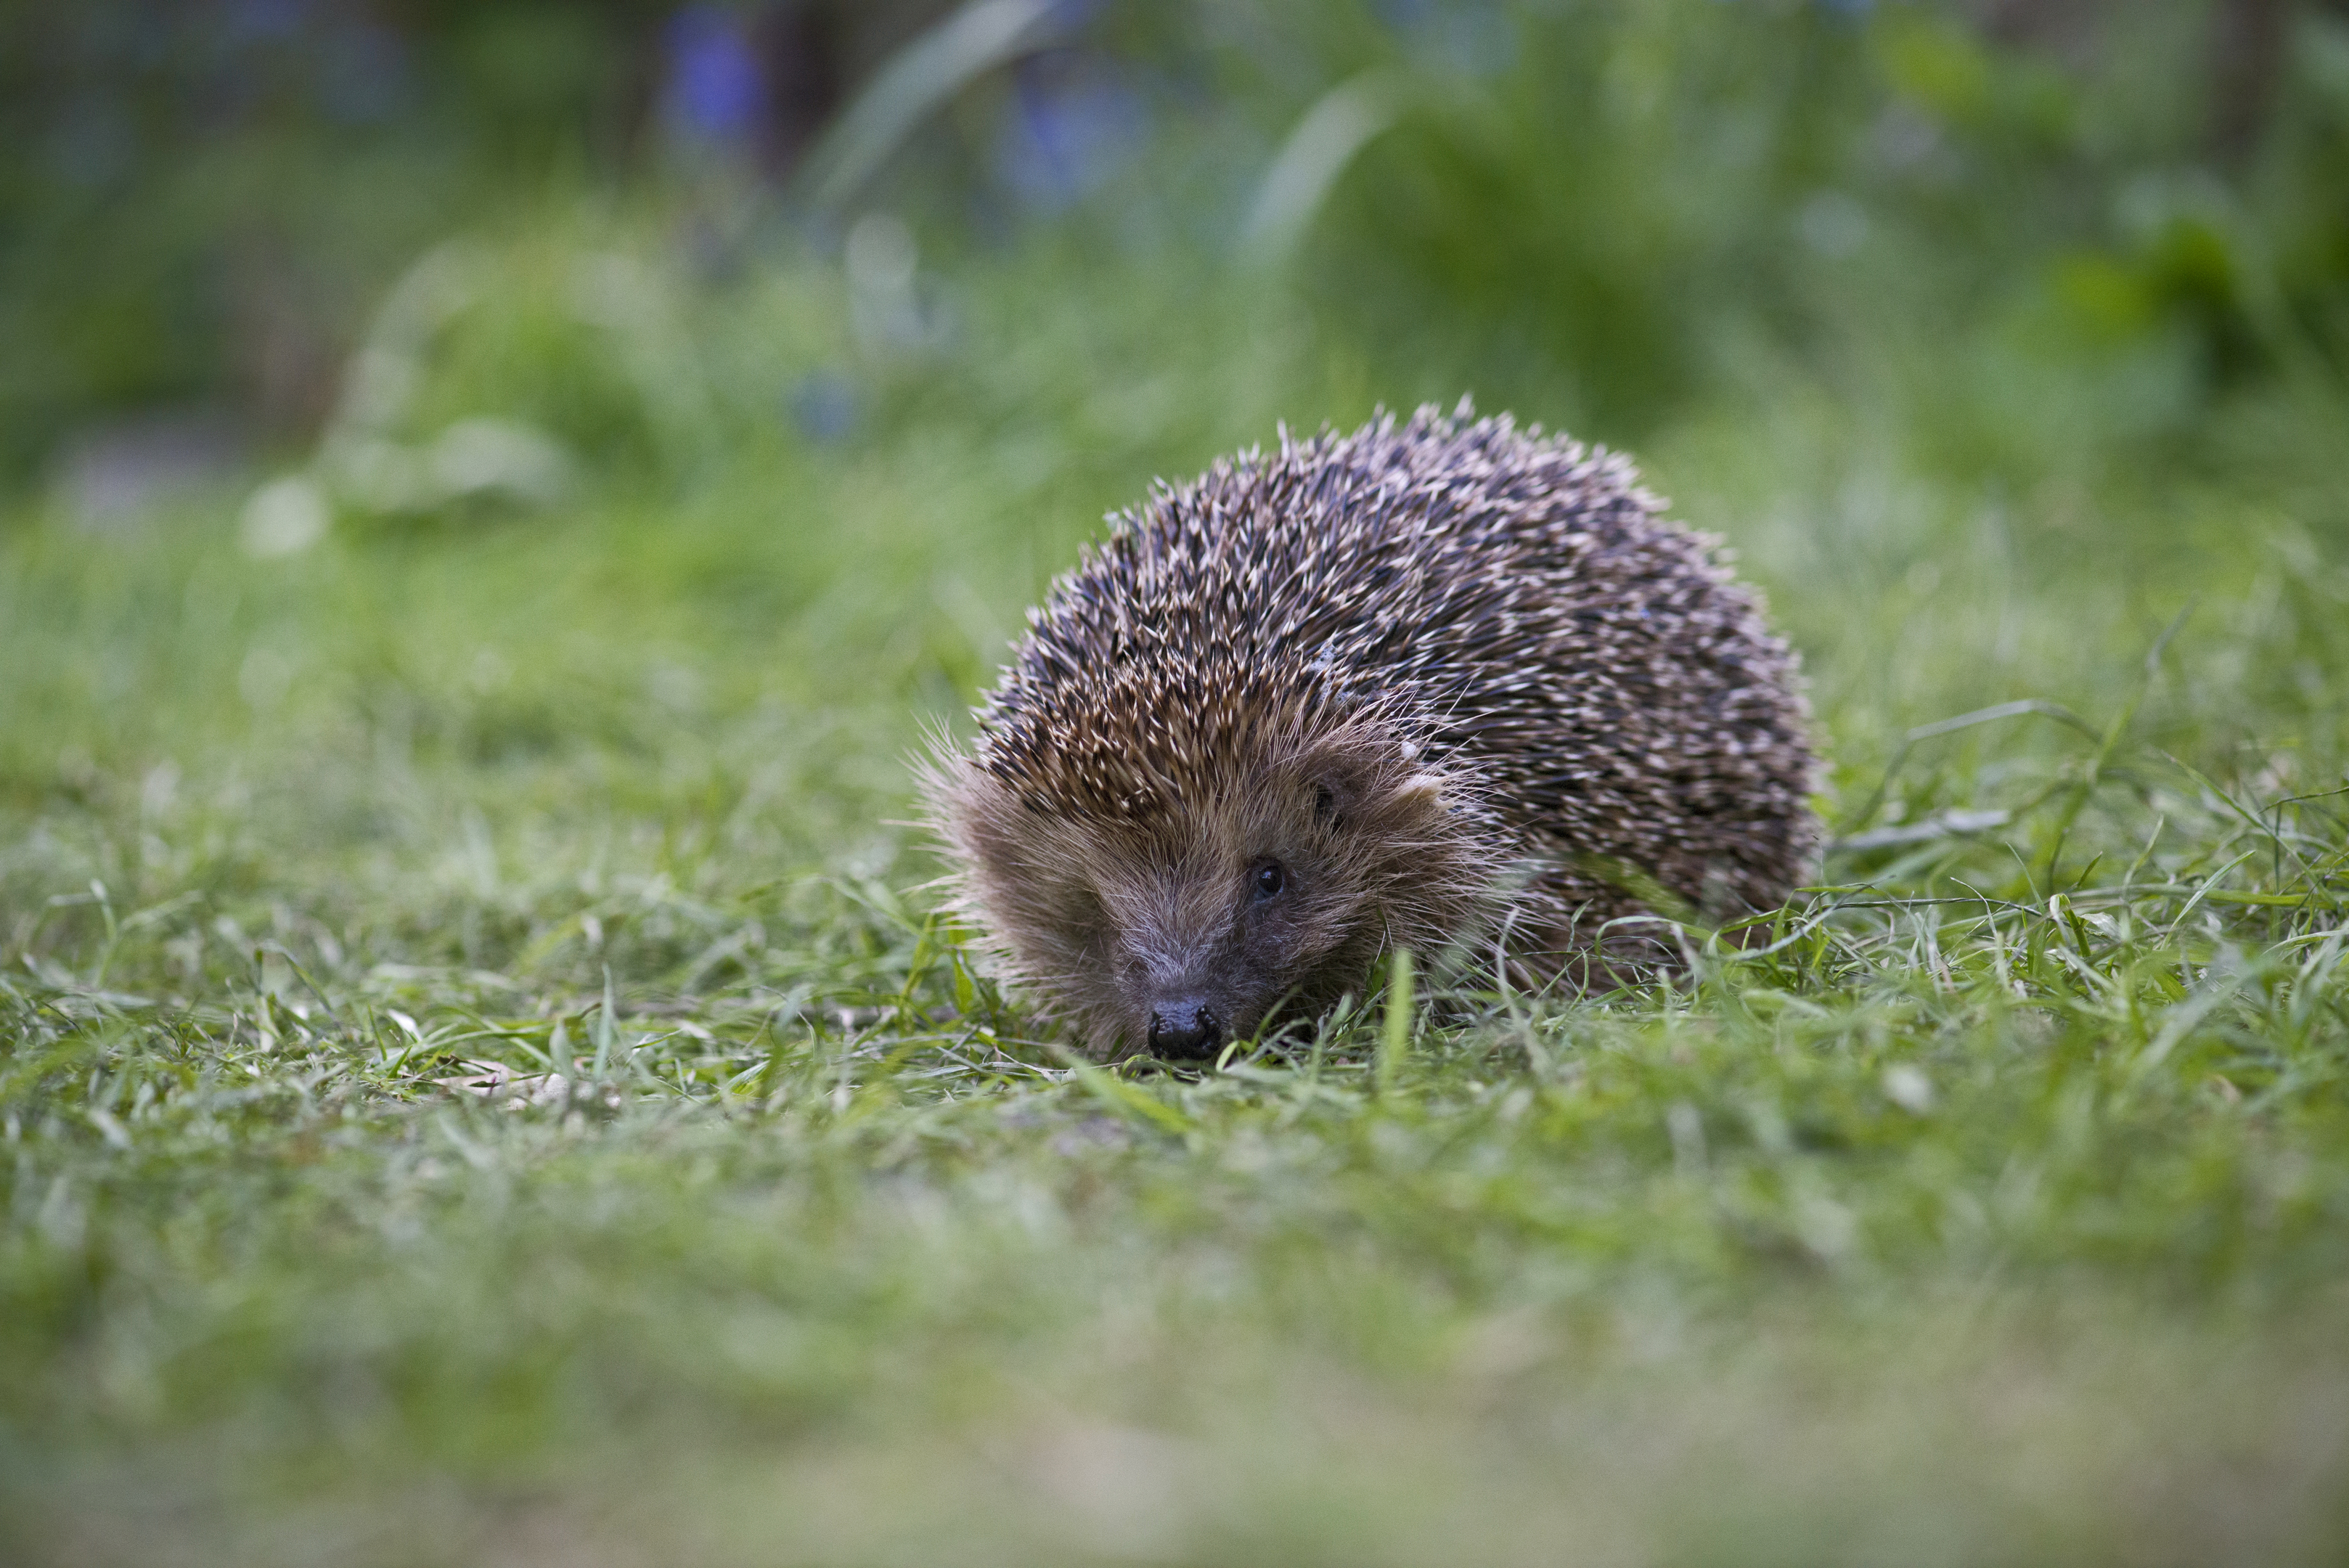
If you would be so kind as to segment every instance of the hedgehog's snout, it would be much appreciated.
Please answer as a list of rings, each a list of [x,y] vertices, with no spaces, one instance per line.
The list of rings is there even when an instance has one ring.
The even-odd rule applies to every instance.
[[[1203,998],[1190,996],[1154,1001],[1149,1010],[1148,1046],[1152,1054],[1164,1059],[1183,1060],[1202,1059],[1214,1055],[1224,1044],[1224,1023]]]

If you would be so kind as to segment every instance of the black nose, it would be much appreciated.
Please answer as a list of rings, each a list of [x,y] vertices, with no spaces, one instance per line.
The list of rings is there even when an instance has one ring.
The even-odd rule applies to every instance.
[[[1220,1023],[1206,1003],[1194,998],[1157,1003],[1152,1009],[1148,1042],[1152,1054],[1166,1059],[1196,1059],[1213,1055],[1222,1045]]]

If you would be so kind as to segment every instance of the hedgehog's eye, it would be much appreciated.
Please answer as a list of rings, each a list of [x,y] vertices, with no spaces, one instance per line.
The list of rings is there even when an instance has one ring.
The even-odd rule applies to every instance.
[[[1276,861],[1266,861],[1258,865],[1252,877],[1251,883],[1254,898],[1260,903],[1278,895],[1286,886],[1285,869]]]

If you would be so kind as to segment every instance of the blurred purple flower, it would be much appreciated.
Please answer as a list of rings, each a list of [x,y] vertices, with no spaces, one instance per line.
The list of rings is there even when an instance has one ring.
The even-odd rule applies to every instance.
[[[998,142],[995,160],[999,174],[1022,204],[1049,213],[1061,211],[1102,185],[1124,162],[1141,140],[1145,126],[1144,107],[1133,88],[1104,64],[1071,56],[1034,56],[1014,67],[1014,95]]]
[[[768,85],[742,14],[712,5],[694,5],[675,12],[665,30],[667,58],[661,98],[663,118],[672,135],[689,142],[740,146],[755,140],[768,115]]]

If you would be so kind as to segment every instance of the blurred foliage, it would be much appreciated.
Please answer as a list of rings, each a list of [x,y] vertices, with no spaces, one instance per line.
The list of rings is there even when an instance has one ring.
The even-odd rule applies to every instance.
[[[1856,397],[1880,367],[1987,331],[2013,346],[2005,375],[2084,378],[2132,410],[2139,433],[2176,432],[2214,392],[2278,376],[2338,375],[2349,324],[2349,8],[2266,0],[2147,5],[2075,0],[2036,5],[1689,0],[1564,5],[1455,0],[1040,6],[1033,39],[943,105],[854,201],[896,211],[947,257],[1044,224],[1082,244],[1228,253],[1263,173],[1329,94],[1352,86],[1379,108],[1295,219],[1299,295],[1391,396],[1444,395],[1465,383],[1612,440],[1634,439],[1692,399],[1754,380],[1757,348],[1790,350]],[[668,206],[704,287],[839,234],[855,213],[811,213],[792,175],[823,126],[944,4],[431,4],[419,0],[100,0],[0,13],[0,474],[22,477],[73,430],[152,406],[225,405],[281,446],[320,430],[372,299],[435,241],[496,226],[520,194],[560,188]],[[1963,465],[2014,462],[2006,435],[1951,421],[1947,456]],[[578,402],[556,352],[535,400]],[[575,406],[554,421],[601,452],[606,433]]]
[[[88,5],[0,6],[0,474],[18,477],[77,425],[156,405],[230,404],[262,435],[282,441],[313,434],[330,406],[343,360],[372,300],[412,257],[449,234],[496,220],[518,194],[562,184],[606,187],[643,167],[662,106],[665,36],[679,8],[662,0],[96,0]],[[830,6],[816,37],[841,71],[863,70],[940,7],[906,3]],[[839,87],[818,77],[798,84],[819,113],[833,108]]]
[[[1953,7],[1759,5],[1492,8],[1468,43],[1443,47],[1464,9],[1427,7],[1418,35],[1364,28],[1346,37],[1349,67],[1403,72],[1411,107],[1365,154],[1313,256],[1327,306],[1433,379],[1500,368],[1501,384],[1539,382],[1563,363],[1581,385],[1575,417],[1605,433],[1630,436],[1733,367],[1753,335],[1845,366],[1998,329],[2041,360],[2127,362],[2147,373],[2181,356],[2169,421],[2230,380],[2342,364],[2349,293],[2349,192],[2340,181],[2349,122],[2337,62],[2349,24],[2313,11],[2300,17],[2256,149],[2240,171],[2220,168],[2208,150],[2209,6],[2083,6],[2094,32],[2067,56],[1990,36]]]

